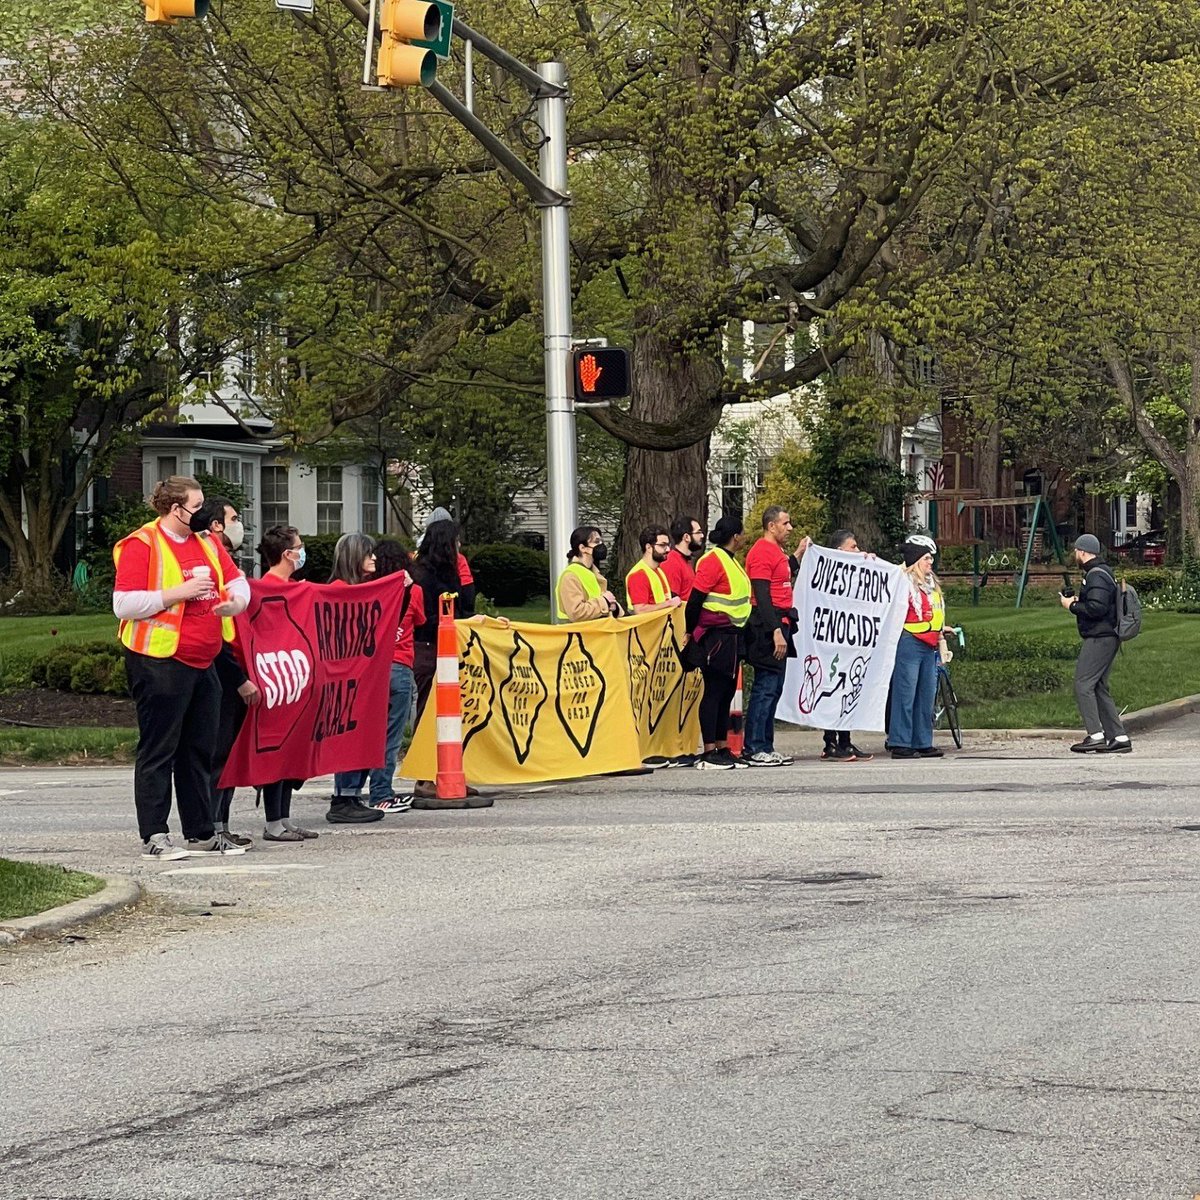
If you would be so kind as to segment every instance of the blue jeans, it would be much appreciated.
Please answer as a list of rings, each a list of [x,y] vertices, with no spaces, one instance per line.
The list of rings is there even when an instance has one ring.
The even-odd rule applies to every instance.
[[[783,670],[774,671],[756,666],[750,698],[745,716],[745,754],[773,753],[775,713],[784,687],[785,674]]]
[[[391,672],[385,758],[384,767],[370,770],[370,800],[376,803],[387,799],[393,795],[393,778],[404,734],[411,717],[414,693],[414,676],[411,667],[393,662]]]
[[[889,745],[895,748],[926,749],[933,745],[933,712],[937,683],[938,648],[906,632],[901,634],[893,671],[889,735]]]

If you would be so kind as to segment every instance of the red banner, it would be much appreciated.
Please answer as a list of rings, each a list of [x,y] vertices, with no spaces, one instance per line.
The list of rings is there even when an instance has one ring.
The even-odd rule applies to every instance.
[[[281,582],[269,577],[250,581],[251,601],[245,612],[235,619],[246,672],[262,693],[260,702],[251,707],[220,779],[220,787],[257,786],[285,779],[302,780],[323,774],[383,766],[391,669],[401,602],[406,585],[406,575],[398,573],[375,582],[354,585]]]

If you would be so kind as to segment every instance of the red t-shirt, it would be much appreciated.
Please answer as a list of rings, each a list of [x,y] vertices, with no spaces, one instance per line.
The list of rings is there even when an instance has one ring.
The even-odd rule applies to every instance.
[[[457,566],[460,585],[465,587],[474,583],[473,575],[467,560],[463,554],[459,553],[457,556]]]
[[[695,590],[705,594],[716,592],[721,595],[728,595],[730,591],[730,584],[727,573],[718,555],[710,552],[701,562],[695,573],[693,586]]]
[[[792,608],[793,596],[789,561],[789,557],[779,544],[763,536],[756,542],[747,555],[745,566],[747,574],[752,583],[756,580],[766,580],[770,582],[771,601],[776,608],[786,610]],[[756,602],[752,595],[752,604]]]
[[[669,582],[671,593],[686,602],[690,595],[695,583],[696,569],[691,557],[684,555],[673,547],[661,569]]]
[[[416,626],[424,623],[426,619],[423,591],[420,585],[410,582],[406,595],[406,599],[402,601],[402,613],[397,631],[393,662],[410,667],[414,666],[415,653],[414,648],[414,631]]]
[[[220,651],[222,644],[221,621],[211,612],[215,605],[221,601],[215,585],[199,599],[185,602],[180,630],[180,641],[174,657],[183,664],[200,669],[210,666]],[[134,539],[126,543],[121,554],[114,587],[115,591],[146,591],[157,587],[157,580],[149,580],[150,550],[142,541]],[[195,533],[180,543],[164,533],[163,539],[178,562],[185,581],[194,576],[196,567],[212,567]],[[213,539],[209,544],[216,551],[225,583],[242,575],[222,545]]]
[[[627,579],[627,597],[630,605],[651,605],[658,603],[653,594],[650,580],[644,570],[637,570]],[[657,574],[667,597],[671,596],[671,586],[661,567],[651,567]]]

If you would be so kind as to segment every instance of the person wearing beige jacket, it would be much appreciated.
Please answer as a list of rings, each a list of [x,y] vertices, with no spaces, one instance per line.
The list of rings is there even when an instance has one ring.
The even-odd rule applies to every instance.
[[[559,622],[578,622],[625,615],[598,568],[608,555],[599,528],[584,525],[572,531],[568,564],[560,576],[556,588],[557,618]]]

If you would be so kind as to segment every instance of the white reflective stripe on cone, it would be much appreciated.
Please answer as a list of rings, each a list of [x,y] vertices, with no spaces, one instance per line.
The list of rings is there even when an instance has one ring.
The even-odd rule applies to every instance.
[[[457,657],[438,657],[436,671],[436,683],[442,683],[457,684],[459,681]]]
[[[462,738],[462,727],[461,716],[437,716],[436,721],[436,728],[437,740],[438,744],[461,742]]]

